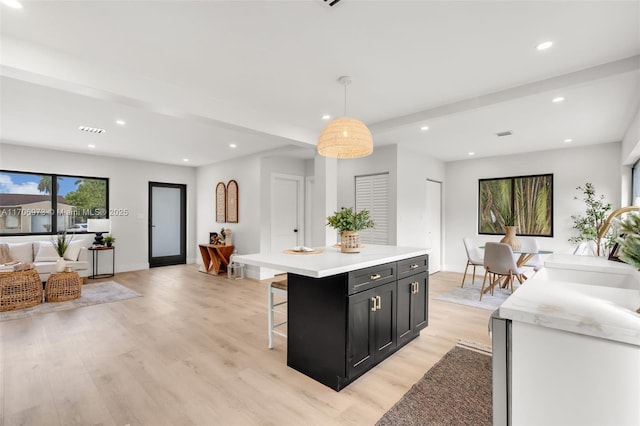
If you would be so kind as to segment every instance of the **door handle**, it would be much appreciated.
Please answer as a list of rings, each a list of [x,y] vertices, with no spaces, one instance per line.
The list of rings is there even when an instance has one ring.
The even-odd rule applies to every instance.
[[[377,305],[376,310],[380,310],[381,308],[381,298],[380,296],[376,296],[377,301]]]
[[[410,269],[412,269],[412,270],[417,268],[420,266],[417,264],[412,264],[411,266],[410,264]]]
[[[372,297],[371,299],[372,303],[371,311],[374,312],[376,311],[377,304],[376,301],[376,297]]]
[[[381,275],[379,274],[375,274],[370,276],[370,280],[376,280],[381,278]]]

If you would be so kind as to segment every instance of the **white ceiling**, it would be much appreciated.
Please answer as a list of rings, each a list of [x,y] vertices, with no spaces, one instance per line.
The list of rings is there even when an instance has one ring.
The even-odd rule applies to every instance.
[[[323,126],[322,114],[343,115],[344,89],[335,80],[343,74],[354,77],[348,92],[348,114],[362,120],[373,130],[374,146],[397,143],[446,161],[465,159],[471,151],[479,157],[567,147],[564,139],[572,139],[571,146],[621,141],[640,103],[640,1],[387,1],[343,0],[332,8],[321,0],[259,1],[24,1],[24,9],[1,8],[0,136],[3,142],[193,166],[209,164],[248,154],[270,150],[301,156],[313,156],[316,138]],[[89,134],[76,130],[79,125],[105,128],[106,134]],[[545,39],[555,41],[551,49],[541,52],[534,47]],[[513,136],[498,138],[495,133],[511,129]],[[556,96],[564,96],[565,102],[551,103]],[[115,125],[116,118],[126,120],[126,126]]]

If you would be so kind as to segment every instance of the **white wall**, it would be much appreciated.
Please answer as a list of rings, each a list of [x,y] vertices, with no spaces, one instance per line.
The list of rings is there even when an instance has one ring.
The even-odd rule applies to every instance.
[[[57,151],[26,147],[2,143],[0,147],[0,168],[8,170],[63,174],[109,178],[109,209],[128,209],[128,216],[111,216],[112,226],[112,235],[117,238],[116,244],[116,272],[121,272],[148,268],[148,181],[175,183],[187,185],[187,262],[194,263],[197,253],[195,249],[196,171],[192,168],[116,158]],[[2,241],[21,240],[36,240],[44,238],[40,237],[2,237]]]
[[[444,184],[445,176],[445,163],[434,158],[415,152],[399,145],[397,155],[397,245],[412,247],[427,247],[428,243],[426,210],[427,212],[427,198],[426,183],[427,179],[443,182],[443,194],[446,194],[446,188]],[[443,230],[442,234],[444,239],[444,230],[445,222],[443,214]],[[444,198],[441,203],[444,207]]]
[[[239,254],[257,253],[260,249],[260,219],[261,215],[260,194],[260,156],[252,156],[197,168],[197,223],[196,227],[197,237],[193,247],[197,249],[197,244],[208,243],[210,232],[220,232],[221,228],[231,229],[233,243]],[[232,179],[238,183],[238,223],[216,223],[215,206],[215,188],[220,181],[226,185]],[[200,265],[203,261],[198,257],[197,261]]]
[[[554,237],[538,237],[541,248],[560,253],[572,253],[574,248],[567,240],[573,236],[571,214],[584,214],[585,207],[581,193],[575,188],[589,182],[594,185],[597,195],[605,195],[605,201],[612,203],[613,208],[620,207],[620,165],[621,143],[610,143],[584,147],[535,152],[523,154],[450,162],[446,164],[446,200],[445,204],[446,224],[445,250],[446,254],[444,270],[463,272],[467,259],[462,242],[463,236],[477,236],[478,198],[478,179],[487,178],[553,173],[554,194],[553,203]],[[481,241],[499,241],[501,236],[478,236]]]
[[[197,240],[194,247],[201,243],[208,243],[209,232],[219,232],[222,227],[231,229],[233,234],[233,243],[238,254],[246,254],[269,251],[271,246],[270,236],[271,212],[270,200],[271,188],[271,173],[277,173],[304,176],[306,167],[305,160],[279,156],[273,157],[263,154],[250,156],[198,168],[197,173]],[[239,223],[216,223],[215,218],[215,188],[218,182],[228,183],[231,179],[237,180],[239,197],[238,206]],[[258,279],[266,279],[273,275],[266,269],[246,265],[244,270],[247,277]],[[203,261],[198,257],[197,261],[200,265]]]
[[[397,203],[397,145],[390,145],[374,149],[374,151],[370,156],[354,159],[347,159],[339,160],[337,170],[338,175],[337,208],[346,207],[355,207],[355,176],[389,172],[389,245],[396,245],[397,219],[397,213],[396,209]]]

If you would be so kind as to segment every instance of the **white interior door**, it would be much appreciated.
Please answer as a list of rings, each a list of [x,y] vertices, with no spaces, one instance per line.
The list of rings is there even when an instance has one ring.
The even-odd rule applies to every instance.
[[[274,253],[301,245],[304,240],[303,232],[302,228],[304,219],[303,177],[299,176],[276,174],[272,174],[271,197],[271,251]]]
[[[441,238],[442,220],[441,216],[442,200],[442,186],[441,182],[431,180],[427,180],[427,210],[427,245],[431,250],[429,257],[429,272],[434,273],[440,271],[441,267],[441,253],[442,243]]]

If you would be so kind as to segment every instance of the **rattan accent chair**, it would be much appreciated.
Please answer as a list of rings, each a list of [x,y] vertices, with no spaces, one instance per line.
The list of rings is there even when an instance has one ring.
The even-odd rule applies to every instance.
[[[0,311],[8,311],[32,307],[42,303],[43,295],[43,289],[42,282],[36,269],[31,270],[0,273]]]

